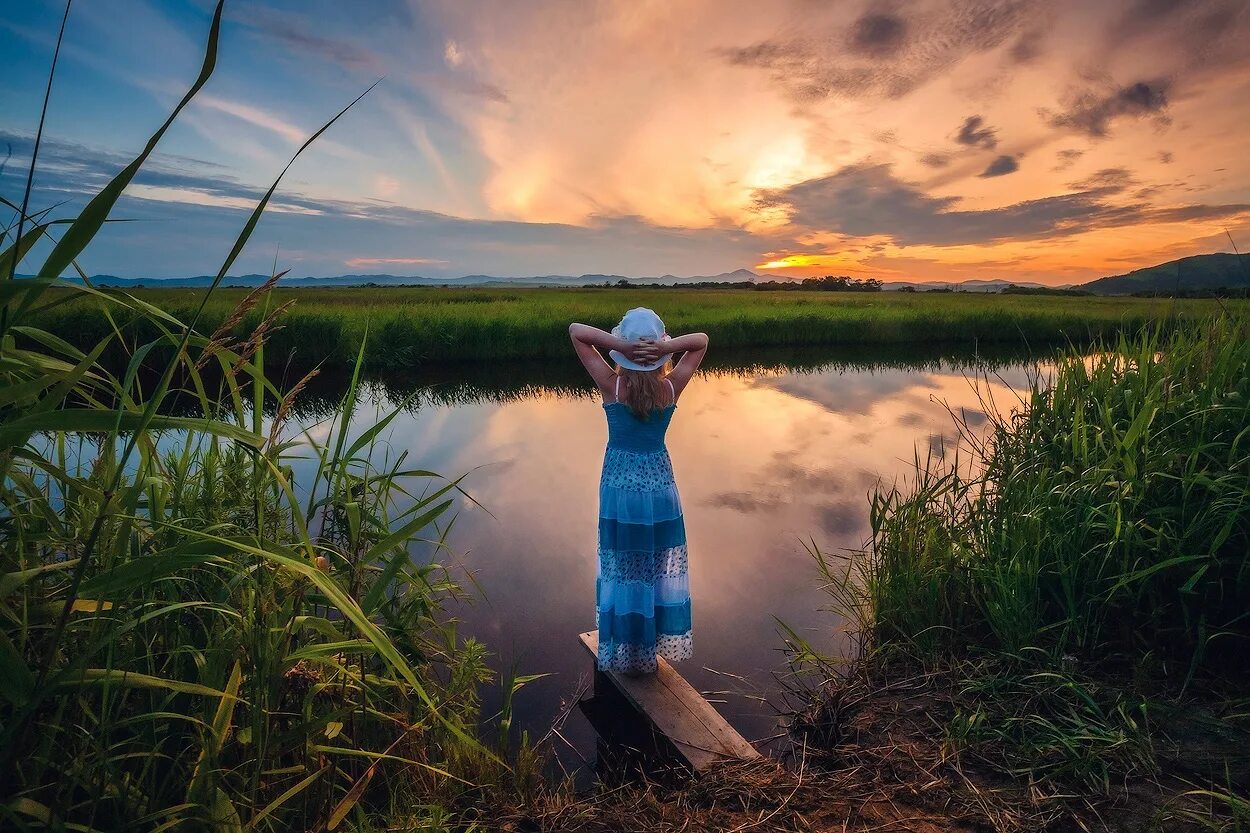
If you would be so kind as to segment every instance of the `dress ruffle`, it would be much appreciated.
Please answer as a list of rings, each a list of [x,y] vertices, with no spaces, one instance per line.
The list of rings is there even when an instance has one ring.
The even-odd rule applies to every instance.
[[[659,655],[673,662],[692,657],[692,629],[686,534],[680,501],[667,451],[662,447],[647,450],[640,441],[632,448],[615,447],[609,442],[600,487],[600,511],[598,536],[597,621],[599,631],[598,668],[627,674],[655,672]],[[644,424],[648,433],[658,430],[661,443],[669,412],[664,414],[664,425]],[[627,420],[623,426],[612,426],[614,414],[609,410],[610,429],[618,428],[613,437],[632,429]]]

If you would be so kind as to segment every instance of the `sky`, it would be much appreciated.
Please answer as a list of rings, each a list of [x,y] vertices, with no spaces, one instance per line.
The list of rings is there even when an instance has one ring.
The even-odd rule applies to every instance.
[[[80,259],[87,273],[149,278],[216,273],[252,207],[305,138],[376,81],[375,87],[295,162],[232,273],[290,269],[292,275],[711,275],[743,268],[780,279],[832,274],[895,280],[1001,279],[1070,284],[1194,254],[1250,247],[1250,155],[1243,150],[1250,117],[1250,3],[1239,0],[568,0],[227,0],[216,72],[166,136],[112,213],[113,219]],[[208,0],[75,0],[70,12],[35,175],[31,205],[68,217],[135,156],[193,81],[201,63],[214,5]],[[47,0],[0,4],[0,156],[0,194],[17,203],[22,195],[63,3]],[[36,270],[39,250],[22,266]]]

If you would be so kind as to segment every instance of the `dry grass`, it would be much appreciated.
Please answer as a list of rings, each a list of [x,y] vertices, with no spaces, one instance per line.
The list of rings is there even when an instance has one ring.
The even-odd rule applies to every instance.
[[[682,786],[672,787],[651,783],[632,784],[574,799],[558,796],[541,805],[516,809],[500,818],[501,831],[576,831],[580,833],[618,833],[623,830],[668,833],[771,831],[911,831],[915,833],[977,829],[951,818],[949,814],[914,804],[905,796],[873,780],[863,768],[830,773],[806,767],[788,768],[770,758],[753,762],[725,764]]]
[[[1011,833],[1102,831],[1155,833],[1240,828],[1212,827],[1212,794],[1199,792],[1191,782],[1194,760],[1180,739],[1160,754],[1161,770],[1120,784],[1112,795],[1090,795],[1044,779],[1014,778],[1003,773],[993,749],[952,743],[947,728],[954,715],[971,704],[962,682],[969,669],[918,670],[863,662],[809,695],[804,710],[792,716],[793,750],[785,760],[766,758],[751,762],[727,763],[695,778],[674,778],[671,770],[611,787],[602,783],[588,794],[575,794],[568,784],[545,788],[524,804],[479,809],[474,814],[484,829],[530,833],[624,833],[675,833],[773,831],[860,833],[932,833],[953,831]],[[1246,739],[1227,737],[1215,756],[1226,755]],[[1160,746],[1172,742],[1161,732]]]

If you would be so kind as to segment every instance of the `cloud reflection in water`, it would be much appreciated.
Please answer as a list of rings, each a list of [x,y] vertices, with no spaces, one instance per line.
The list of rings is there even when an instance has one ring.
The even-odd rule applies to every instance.
[[[948,407],[964,414],[973,428],[986,424],[985,408],[1010,408],[1035,363],[1011,364],[975,385],[969,371],[944,360],[914,368],[835,364],[800,372],[764,371],[703,373],[683,396],[669,433],[669,445],[687,516],[697,658],[681,670],[701,690],[723,690],[728,679],[709,669],[746,677],[735,689],[768,696],[775,688],[772,674],[785,669],[775,616],[808,637],[816,647],[835,651],[836,620],[829,614],[804,542],[813,540],[826,552],[860,548],[868,534],[868,495],[875,485],[907,478],[918,454],[951,457],[959,439]],[[496,653],[499,669],[516,663],[520,673],[554,672],[528,687],[518,700],[518,722],[542,734],[559,703],[591,665],[574,641],[578,632],[593,627],[597,485],[607,430],[601,404],[579,387],[519,387],[508,395],[456,397],[442,405],[429,400],[397,417],[386,437],[390,455],[407,452],[412,463],[452,476],[471,471],[463,485],[481,506],[463,500],[450,540],[459,565],[472,572],[486,599],[456,608],[464,634],[479,637]],[[768,705],[731,694],[720,708],[751,738],[772,734],[776,717]],[[355,428],[362,431],[391,406],[397,390],[376,385],[370,388],[376,408],[361,408]],[[570,724],[571,738],[584,750],[593,747],[587,726]]]

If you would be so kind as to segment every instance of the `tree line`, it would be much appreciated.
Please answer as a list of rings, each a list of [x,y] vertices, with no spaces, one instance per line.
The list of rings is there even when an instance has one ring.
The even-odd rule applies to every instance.
[[[682,282],[670,284],[641,284],[623,279],[614,282],[606,281],[601,284],[587,284],[582,288],[608,288],[631,289],[641,286],[678,289],[745,289],[759,291],[826,291],[871,292],[881,291],[883,284],[881,280],[873,278],[865,279],[856,279],[845,276],[825,276],[805,279],[798,281],[764,281]]]

